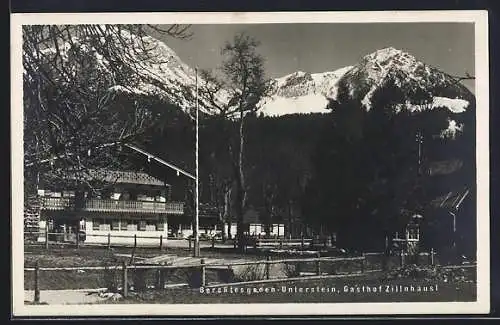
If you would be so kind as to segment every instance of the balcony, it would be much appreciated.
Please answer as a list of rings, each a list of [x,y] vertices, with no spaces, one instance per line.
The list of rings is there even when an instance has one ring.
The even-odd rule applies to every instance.
[[[55,211],[64,210],[75,211],[80,208],[81,211],[96,212],[118,212],[141,213],[173,214],[180,215],[184,212],[184,202],[163,202],[141,201],[122,201],[106,199],[94,199],[84,200],[79,204],[81,205],[78,209],[74,198],[41,198],[42,203],[41,208],[42,210]]]

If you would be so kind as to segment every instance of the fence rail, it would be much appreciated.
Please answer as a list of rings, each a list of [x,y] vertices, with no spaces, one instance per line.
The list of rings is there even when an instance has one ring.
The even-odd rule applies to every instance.
[[[33,241],[40,244],[44,244],[48,250],[49,245],[89,245],[87,246],[104,245],[118,247],[122,246],[129,247],[132,243],[127,243],[113,242],[112,238],[130,239],[134,239],[133,245],[136,246],[138,240],[142,239],[157,240],[160,247],[164,247],[164,243],[166,243],[170,240],[187,240],[190,250],[193,244],[193,238],[172,238],[167,235],[139,235],[121,234],[116,232],[100,233],[85,233],[85,238],[90,238],[94,237],[107,238],[107,242],[99,242],[93,243],[83,239],[79,237],[77,238],[76,233],[52,232],[40,231],[24,232],[26,242],[31,245],[29,238]],[[264,248],[277,247],[281,248],[286,247],[299,246],[303,249],[310,246],[313,240],[308,238],[296,239],[271,238],[263,239],[259,239],[255,237],[249,237],[244,247]],[[206,239],[200,238],[200,242],[210,242],[213,249],[217,243],[226,243],[214,236]],[[150,246],[155,244],[150,241],[142,245]],[[233,239],[233,246],[237,247],[237,242]]]
[[[167,243],[171,240],[188,242],[188,249],[192,248],[193,242],[193,238],[169,238],[167,234],[155,235],[130,235],[111,233],[112,232],[97,234],[85,234],[86,238],[96,237],[107,238],[107,240],[103,242],[87,242],[81,238],[84,235],[78,236],[74,233],[52,232],[38,231],[40,232],[25,232],[25,245],[44,245],[46,249],[49,249],[50,245],[64,245],[80,247],[81,246],[105,246],[109,248],[114,247],[137,247],[139,239],[147,239],[150,241],[140,244],[145,247],[158,247],[162,250],[167,248]],[[214,237],[210,239],[200,239],[200,242],[209,242],[213,249],[217,243],[223,243],[223,241]],[[112,238],[133,239],[133,243],[113,242]],[[32,237],[31,241],[27,239]]]

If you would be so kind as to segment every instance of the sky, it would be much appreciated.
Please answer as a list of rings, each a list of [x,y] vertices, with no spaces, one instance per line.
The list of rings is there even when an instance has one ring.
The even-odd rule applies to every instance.
[[[257,51],[264,56],[267,76],[273,78],[281,77],[299,70],[312,73],[330,71],[355,64],[364,56],[380,49],[391,46],[414,55],[418,59],[447,73],[462,76],[467,72],[474,76],[474,25],[469,23],[359,23],[295,24],[247,24],[191,25],[193,35],[190,40],[180,40],[163,37],[159,38],[176,52],[184,62],[193,67],[197,66],[204,69],[213,69],[221,64],[220,49],[226,41],[230,41],[237,32],[245,32],[262,42]],[[467,81],[466,86],[473,88],[473,82]]]

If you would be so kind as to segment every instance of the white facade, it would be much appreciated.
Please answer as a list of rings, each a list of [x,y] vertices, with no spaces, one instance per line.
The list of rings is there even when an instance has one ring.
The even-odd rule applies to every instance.
[[[98,230],[94,226],[93,219],[86,220],[82,218],[80,225],[80,229],[85,232],[85,239],[84,243],[89,244],[108,244],[108,236],[111,245],[134,245],[134,236],[136,236],[138,246],[139,245],[159,245],[161,235],[164,243],[166,241],[168,232],[168,223],[166,219],[162,223],[162,229],[158,231],[157,227],[150,227],[146,226],[145,230],[141,230],[136,227],[130,227],[133,225],[127,225],[127,229],[123,229],[121,226],[116,229],[112,229],[110,224],[100,224]],[[40,229],[44,232],[46,228],[46,221],[42,219],[39,223]],[[42,233],[38,240],[40,242],[45,241],[45,237]]]
[[[249,225],[249,227],[248,231],[250,235],[255,236],[262,235],[260,236],[266,235],[265,229],[265,225],[263,224],[258,224],[254,223]],[[273,236],[284,236],[285,234],[285,228],[284,224],[272,224],[270,227],[270,235]]]
[[[97,243],[108,244],[108,233],[110,236],[110,241],[111,245],[116,244],[127,244],[134,245],[134,235],[137,236],[137,244],[159,244],[160,236],[162,236],[165,241],[168,233],[168,224],[166,220],[163,223],[163,230],[157,230],[157,228],[148,228],[147,225],[145,230],[140,230],[135,227],[131,227],[132,225],[127,225],[127,229],[123,230],[121,227],[116,230],[112,230],[109,224],[100,224],[98,230],[96,230],[92,220],[85,221],[85,226],[86,238],[85,243]]]

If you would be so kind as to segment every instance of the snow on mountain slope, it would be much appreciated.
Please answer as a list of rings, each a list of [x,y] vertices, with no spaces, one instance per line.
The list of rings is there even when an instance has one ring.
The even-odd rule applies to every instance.
[[[469,103],[467,100],[459,99],[460,98],[451,99],[449,98],[437,96],[433,98],[433,108],[441,107],[445,107],[449,109],[451,112],[456,113],[463,113],[469,105]]]
[[[408,53],[390,47],[367,55],[358,64],[333,71],[318,73],[311,73],[299,71],[274,80],[270,96],[259,103],[258,113],[276,116],[299,113],[328,113],[327,104],[338,99],[340,89],[347,89],[349,97],[357,100],[369,111],[374,94],[389,84],[393,84],[403,92],[406,102],[400,104],[396,109],[422,110],[439,107],[447,107],[451,112],[458,113],[464,112],[469,105],[469,91],[448,75],[419,61]],[[162,42],[150,36],[146,36],[141,38],[126,31],[120,30],[127,46],[121,44],[115,45],[124,50],[120,61],[125,65],[133,66],[139,73],[139,78],[132,78],[125,83],[111,86],[108,91],[160,96],[177,105],[187,113],[196,106],[195,70],[183,62],[172,49]],[[81,51],[88,53],[96,63],[96,68],[109,75],[117,67],[105,59],[105,55],[94,48],[85,40],[74,37],[71,42],[67,42],[61,46],[63,59],[71,61],[71,53]],[[432,105],[415,105],[411,100],[417,93],[432,94]],[[210,100],[200,95],[199,102],[201,111],[208,112],[213,105]],[[214,97],[214,102],[225,105],[228,101],[228,94],[220,90]],[[198,75],[199,85],[203,86],[207,82]],[[149,52],[146,58],[142,47],[148,48]],[[50,56],[54,50],[50,48],[44,51]],[[112,25],[103,28],[114,28]]]
[[[149,58],[146,60],[142,59],[137,55],[140,51],[130,50],[131,56],[137,59],[143,71],[145,77],[145,82],[142,82],[136,91],[162,95],[185,110],[190,110],[195,107],[196,97],[196,75],[195,70],[186,64],[179,58],[175,52],[164,43],[150,36],[146,36],[141,39],[133,35],[128,36],[136,48],[146,45],[150,49]],[[199,98],[200,109],[204,111],[212,105],[208,101],[203,98]],[[215,96],[215,100],[220,104],[226,102],[227,98],[224,93],[220,93]],[[198,75],[199,85],[206,82]]]
[[[300,71],[275,79],[271,96],[261,102],[259,111],[265,115],[279,115],[297,113],[317,113],[328,112],[326,107],[329,102],[338,100],[340,89],[347,92],[347,97],[358,101],[366,110],[370,110],[375,94],[389,86],[393,86],[398,89],[402,95],[403,101],[393,107],[396,112],[404,109],[414,112],[444,107],[453,113],[463,113],[470,105],[469,100],[473,97],[468,89],[459,83],[452,77],[433,67],[429,66],[418,60],[410,54],[390,47],[373,52],[365,56],[360,62],[353,66],[349,66],[330,72],[312,74]],[[430,104],[417,104],[422,97],[429,96]]]
[[[351,69],[351,65],[334,71],[321,73],[310,73],[298,71],[280,78],[275,79],[270,97],[263,100],[260,104],[260,108],[258,112],[270,116],[278,116],[288,114],[326,113],[330,111],[326,109],[328,102],[326,95],[335,91],[337,82],[345,73]]]
[[[331,112],[326,107],[328,102],[325,96],[318,94],[309,94],[304,96],[294,97],[285,97],[277,96],[273,97],[259,109],[259,113],[261,113],[265,116],[280,116],[288,114],[296,114],[319,113],[326,113]]]

